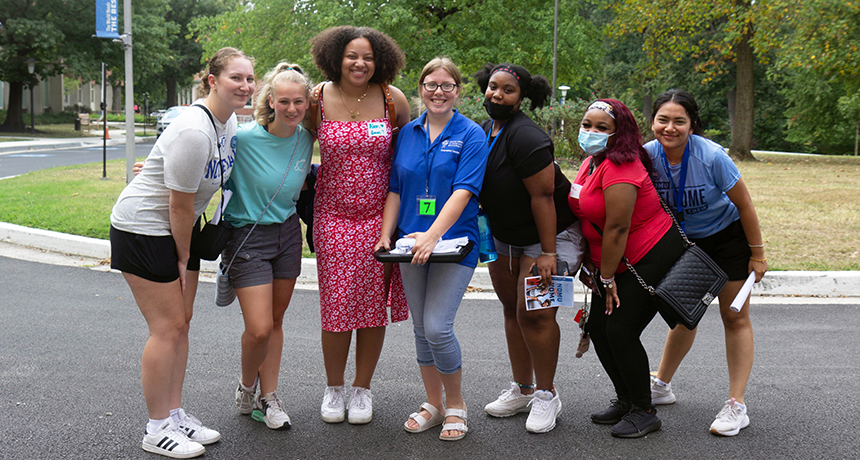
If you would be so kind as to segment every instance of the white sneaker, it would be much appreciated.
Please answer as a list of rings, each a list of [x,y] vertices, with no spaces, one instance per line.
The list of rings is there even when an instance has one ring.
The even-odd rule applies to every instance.
[[[526,424],[527,431],[534,433],[545,433],[550,431],[556,427],[556,417],[560,412],[562,407],[557,390],[554,397],[552,391],[539,390],[534,392],[534,398],[529,402],[531,409]]]
[[[668,383],[664,386],[657,382],[656,376],[651,375],[651,396],[652,404],[657,405],[666,405],[674,403],[676,399],[671,387],[671,383]]]
[[[249,391],[244,390],[241,383],[241,376],[235,394],[235,402],[240,414],[245,415],[251,414],[254,407],[256,389],[257,387],[257,380],[255,380],[253,389]]]
[[[328,423],[339,423],[344,421],[345,417],[345,393],[346,391],[344,386],[327,386],[325,391],[321,409],[322,420]]]
[[[202,455],[206,450],[200,443],[189,440],[185,433],[176,425],[172,418],[169,418],[161,424],[156,432],[152,434],[145,433],[142,442],[142,447],[145,451],[173,458],[192,458]]]
[[[291,427],[291,422],[289,417],[283,408],[283,402],[273,393],[264,398],[262,395],[255,400],[255,406],[251,415],[254,420],[264,422],[268,428],[275,430],[288,429]]]
[[[185,412],[185,417],[177,423],[178,428],[182,430],[189,439],[202,445],[208,445],[216,442],[220,440],[221,436],[218,431],[205,427],[197,418]]]
[[[715,420],[712,424],[710,428],[711,433],[723,436],[734,436],[738,434],[740,430],[748,426],[750,422],[747,414],[747,410],[746,406],[742,406],[733,398],[727,401],[722,409],[717,415]]]
[[[528,405],[534,397],[534,394],[525,395],[521,393],[520,388],[515,382],[511,382],[511,388],[502,391],[498,399],[486,405],[484,409],[489,415],[497,417],[508,417],[520,413],[529,411]]]
[[[371,390],[359,387],[352,387],[348,408],[348,422],[351,424],[364,424],[369,423],[372,419],[372,397]]]

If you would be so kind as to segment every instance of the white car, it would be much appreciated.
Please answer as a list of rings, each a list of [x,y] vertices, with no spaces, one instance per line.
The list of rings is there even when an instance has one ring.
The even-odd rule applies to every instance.
[[[170,123],[181,113],[185,110],[189,108],[188,106],[175,106],[170,108],[158,118],[156,125],[156,131],[157,137],[160,136]]]

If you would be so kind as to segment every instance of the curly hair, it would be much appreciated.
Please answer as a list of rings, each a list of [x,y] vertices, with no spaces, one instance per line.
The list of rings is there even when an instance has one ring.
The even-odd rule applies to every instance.
[[[693,129],[693,133],[704,137],[704,130],[699,115],[699,109],[695,100],[691,94],[683,90],[674,89],[670,89],[656,98],[652,105],[651,119],[652,125],[658,111],[665,103],[672,102],[679,104],[684,108],[690,120]]]
[[[339,83],[342,75],[342,66],[344,50],[351,41],[362,37],[369,41],[374,55],[375,70],[370,80],[373,83],[392,83],[398,75],[399,71],[405,67],[405,55],[394,40],[387,35],[374,29],[366,27],[340,26],[326,29],[311,40],[311,52],[315,64],[328,80]]]
[[[633,162],[637,156],[645,167],[647,172],[651,170],[651,162],[650,157],[647,152],[643,147],[642,138],[636,120],[628,108],[621,101],[614,99],[599,99],[598,101],[604,102],[610,105],[615,119],[616,130],[615,135],[615,140],[612,146],[605,152],[606,158],[616,164]]]
[[[306,97],[310,98],[311,84],[309,78],[305,76],[303,71],[299,65],[285,62],[281,62],[263,76],[263,84],[257,92],[254,116],[257,123],[263,126],[267,126],[275,117],[275,111],[269,104],[270,97],[274,100],[274,94],[275,88],[281,84],[288,82],[302,84],[305,88]]]
[[[207,97],[211,89],[208,79],[209,75],[218,77],[234,58],[243,58],[247,59],[253,64],[254,60],[243,52],[235,48],[229,47],[224,47],[219,50],[209,59],[207,68],[202,78],[198,90],[199,97]]]
[[[486,93],[490,78],[495,73],[499,71],[505,71],[515,74],[521,90],[521,97],[530,99],[531,103],[531,109],[534,110],[543,107],[548,100],[552,92],[551,86],[546,77],[539,75],[532,75],[522,66],[505,63],[495,65],[491,63],[487,63],[477,72],[471,76],[476,79],[482,93]]]

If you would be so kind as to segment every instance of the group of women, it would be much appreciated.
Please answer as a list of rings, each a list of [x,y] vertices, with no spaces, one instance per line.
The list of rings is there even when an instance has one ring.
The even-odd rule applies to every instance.
[[[149,416],[142,448],[174,459],[196,457],[222,436],[182,409],[182,391],[188,355],[188,336],[200,264],[191,243],[199,233],[200,217],[214,193],[222,186],[234,193],[222,217],[231,234],[221,259],[238,297],[245,325],[236,398],[237,409],[274,429],[290,428],[290,418],[276,393],[283,343],[283,321],[301,266],[301,235],[295,205],[309,169],[314,138],[319,142],[321,165],[317,173],[313,229],[320,287],[321,339],[327,381],[320,412],[324,422],[362,424],[373,420],[371,381],[383,346],[386,323],[412,317],[417,360],[427,399],[404,423],[404,430],[415,434],[442,425],[440,439],[455,442],[468,434],[467,409],[462,392],[462,356],[453,326],[458,307],[479,259],[475,250],[458,263],[428,262],[439,240],[466,238],[477,243],[479,206],[488,214],[499,257],[488,266],[503,312],[513,383],[483,409],[491,416],[504,417],[527,411],[526,430],[540,434],[554,429],[562,403],[554,381],[561,339],[555,308],[526,310],[523,282],[534,270],[548,286],[551,276],[583,267],[600,278],[581,277],[593,290],[593,309],[586,327],[617,394],[607,410],[591,415],[594,423],[611,424],[615,437],[640,437],[661,427],[653,405],[675,401],[669,383],[696,334],[676,327],[669,333],[658,375],[649,382],[648,359],[639,337],[658,307],[621,261],[626,259],[648,283],[657,283],[683,249],[680,236],[657,195],[683,211],[687,234],[713,256],[732,278],[720,296],[731,382],[730,398],[710,429],[717,434],[732,435],[749,423],[742,397],[752,362],[752,336],[748,307],[735,314],[727,307],[750,270],[760,279],[767,267],[757,218],[740,175],[722,148],[702,137],[695,101],[683,91],[670,91],[656,100],[652,126],[656,139],[643,147],[636,121],[621,101],[597,100],[586,110],[580,129],[580,145],[589,155],[571,184],[554,160],[552,139],[522,111],[525,98],[534,110],[547,102],[552,91],[546,79],[513,64],[487,65],[473,76],[484,93],[488,119],[480,126],[454,109],[462,87],[461,71],[447,57],[434,58],[422,70],[417,88],[425,111],[412,122],[404,93],[390,85],[404,65],[404,55],[390,37],[373,29],[344,26],[325,30],[312,41],[313,59],[328,81],[313,88],[300,66],[283,62],[270,71],[256,89],[253,61],[238,49],[224,48],[211,57],[196,110],[185,111],[159,138],[139,174],[120,195],[111,216],[112,267],[121,270],[150,329],[142,360],[142,383]],[[401,237],[412,241],[411,262],[384,265],[374,259],[374,251],[391,249]],[[235,113],[256,93],[255,121],[237,128]],[[347,387],[344,373],[355,329],[355,378]],[[688,208],[685,190],[704,196],[695,209]]]

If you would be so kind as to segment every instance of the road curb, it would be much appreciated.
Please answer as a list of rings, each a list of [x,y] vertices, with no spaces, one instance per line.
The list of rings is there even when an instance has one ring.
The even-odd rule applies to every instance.
[[[768,273],[763,281],[755,285],[753,294],[760,296],[833,297],[860,297],[860,272],[814,271],[778,271]],[[102,260],[110,258],[110,241],[32,228],[0,222],[0,241],[11,244],[54,252]],[[470,283],[471,287],[491,292],[493,288],[486,267],[477,267]],[[302,259],[302,275],[298,278],[300,283],[317,283],[316,259]],[[213,274],[218,270],[218,261],[202,261],[201,272]]]

